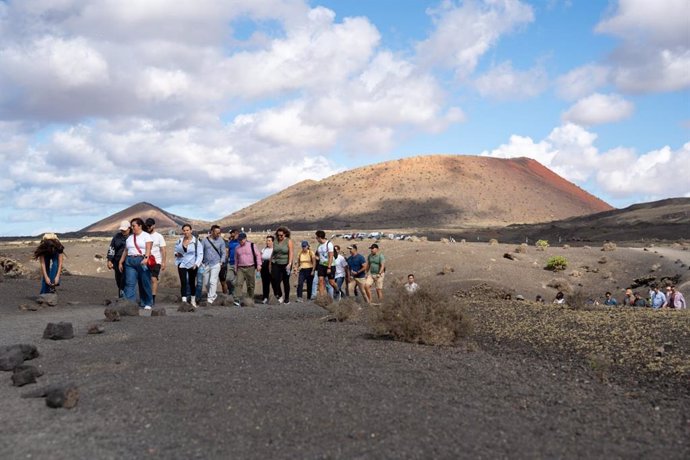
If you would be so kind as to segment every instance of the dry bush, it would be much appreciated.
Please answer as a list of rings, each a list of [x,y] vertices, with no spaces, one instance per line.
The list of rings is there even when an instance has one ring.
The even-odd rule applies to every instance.
[[[362,308],[360,304],[356,300],[349,298],[344,298],[340,301],[331,303],[324,307],[332,314],[332,319],[338,322],[349,321],[354,321],[360,319]]]
[[[370,321],[375,336],[389,337],[395,340],[413,343],[432,345],[452,345],[460,339],[469,335],[472,330],[472,325],[462,309],[458,300],[447,294],[441,289],[422,287],[414,294],[410,296],[404,288],[397,289],[388,296],[381,305],[371,306]]]
[[[616,250],[617,247],[615,243],[613,242],[607,242],[603,244],[601,251],[612,251]]]
[[[590,310],[596,308],[594,301],[585,291],[578,289],[567,296],[566,301],[566,305],[571,308],[577,310]]]
[[[26,278],[30,277],[32,270],[26,267],[18,261],[4,256],[0,256],[0,271],[2,271],[4,277],[11,278]]]
[[[326,293],[322,293],[324,294],[317,294],[316,298],[313,302],[318,306],[324,308],[328,310],[328,306],[333,303],[333,299]]]
[[[527,249],[528,245],[526,243],[522,243],[521,245],[515,248],[514,252],[517,253],[527,253]]]
[[[571,285],[566,279],[562,278],[553,278],[547,285],[547,286],[555,289],[564,293],[571,293],[573,290]]]
[[[497,245],[499,244],[497,239],[493,238],[489,240],[489,245]]]

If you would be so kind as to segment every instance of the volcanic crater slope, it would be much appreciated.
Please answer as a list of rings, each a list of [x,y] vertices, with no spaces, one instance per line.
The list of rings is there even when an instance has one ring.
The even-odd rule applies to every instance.
[[[185,223],[190,223],[195,227],[209,227],[208,223],[203,221],[190,219],[172,214],[150,203],[145,202],[141,202],[109,216],[82,229],[77,232],[78,234],[87,233],[111,233],[116,232],[122,220],[130,220],[136,217],[147,218],[153,218],[156,222],[157,231],[178,230]]]
[[[556,174],[536,161],[528,158],[504,159],[457,155],[431,155],[396,160],[349,170],[318,181],[306,180],[225,217],[220,220],[221,226],[236,225],[272,228],[282,223],[298,230],[319,227],[335,229],[354,228],[392,228],[431,227],[454,228],[502,226],[517,223],[533,223],[557,220],[611,210],[611,206]]]

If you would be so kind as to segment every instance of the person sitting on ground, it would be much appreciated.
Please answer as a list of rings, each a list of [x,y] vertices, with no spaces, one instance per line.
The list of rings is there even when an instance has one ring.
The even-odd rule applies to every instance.
[[[634,306],[635,302],[635,297],[632,290],[629,288],[627,289],[626,289],[624,298],[622,302],[623,307],[624,306]]]
[[[41,242],[34,252],[34,259],[39,260],[41,267],[41,287],[40,294],[54,293],[56,286],[60,286],[60,279],[63,265],[64,255],[64,247],[55,233],[47,233],[43,235]]]
[[[636,307],[647,307],[648,305],[646,299],[642,297],[642,295],[638,292],[634,292],[633,295],[635,300],[633,305]]]
[[[606,292],[605,295],[604,305],[611,306],[615,306],[618,304],[617,303],[616,299],[612,297],[612,293],[610,292]]]
[[[565,302],[565,297],[563,292],[559,291],[556,295],[556,296],[553,302],[555,304],[564,304]]]
[[[678,310],[687,308],[686,302],[682,293],[677,291],[675,286],[668,286],[667,291],[667,306],[672,309],[678,309]]]
[[[659,285],[655,285],[652,292],[651,297],[651,304],[652,308],[656,310],[661,308],[665,305],[667,301],[666,297],[664,293],[659,290]]]
[[[406,285],[405,283],[405,288],[409,294],[413,294],[417,291],[419,287],[417,283],[415,282],[415,278],[414,274],[409,274],[408,277]]]

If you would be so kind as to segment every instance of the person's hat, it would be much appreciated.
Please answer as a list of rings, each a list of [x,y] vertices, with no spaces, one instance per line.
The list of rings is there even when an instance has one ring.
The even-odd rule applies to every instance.
[[[240,232],[238,236],[238,240],[246,239],[247,238],[247,234],[244,232]]]
[[[59,240],[56,234],[54,233],[45,233],[42,238],[42,240]]]
[[[152,218],[147,218],[145,222],[146,226],[151,227],[149,226],[154,226],[156,223],[154,219]]]
[[[514,298],[517,300],[525,300],[524,296],[519,294]]]
[[[377,248],[377,249],[379,248],[378,244],[375,243],[373,244],[368,248],[370,249]]]
[[[119,227],[119,230],[126,230],[130,228],[130,222],[127,220],[122,220]]]
[[[309,242],[305,240],[304,239],[301,243],[301,247],[304,248],[309,247]]]
[[[354,244],[346,247],[348,248],[346,249],[353,249],[357,250],[357,246],[358,245]]]

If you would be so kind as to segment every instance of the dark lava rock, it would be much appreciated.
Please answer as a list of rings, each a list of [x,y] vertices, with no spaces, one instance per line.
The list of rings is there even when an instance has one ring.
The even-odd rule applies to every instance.
[[[106,321],[111,322],[120,321],[120,314],[118,310],[111,308],[107,308],[104,310],[104,314],[106,318]]]
[[[502,256],[505,258],[511,260],[516,260],[516,259],[513,255],[509,253],[506,253]]]
[[[101,334],[106,331],[105,330],[105,329],[102,325],[98,324],[92,324],[90,325],[89,325],[87,333],[90,334]]]
[[[58,302],[58,298],[56,293],[46,293],[38,296],[36,303],[43,305],[52,306],[56,306]]]
[[[177,310],[179,312],[193,312],[196,310],[195,309],[191,304],[187,303],[181,303]]]
[[[63,407],[69,409],[75,407],[79,399],[79,392],[76,385],[69,383],[67,384],[57,384],[51,385],[23,394],[21,398],[38,398],[45,397],[48,407],[55,408]]]
[[[14,386],[23,386],[27,384],[36,383],[36,379],[44,374],[37,368],[33,366],[27,365],[21,365],[16,367],[11,378]]]
[[[166,309],[162,307],[156,307],[151,310],[151,316],[166,316],[167,314]]]
[[[71,339],[74,337],[74,333],[72,324],[67,322],[61,322],[57,323],[48,323],[42,337],[45,339],[58,340],[62,340]]]
[[[20,349],[11,349],[4,352],[0,352],[0,370],[5,371],[9,371],[14,369],[18,366],[24,362],[24,357]]]
[[[111,308],[115,309],[119,312],[120,316],[140,316],[140,307],[134,302],[124,299],[118,299],[113,302]]]

